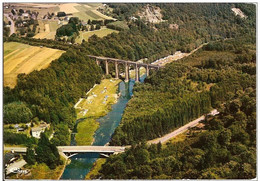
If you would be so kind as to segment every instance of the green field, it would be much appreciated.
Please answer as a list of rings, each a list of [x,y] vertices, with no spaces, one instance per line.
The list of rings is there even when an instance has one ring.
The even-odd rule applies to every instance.
[[[114,26],[115,28],[116,29],[123,30],[121,29],[126,30],[130,29],[129,28],[125,21],[117,21],[109,23],[108,22],[107,26]]]
[[[75,137],[78,146],[79,145],[89,145],[91,144],[93,140],[93,136],[95,132],[98,127],[98,122],[96,122],[96,119],[103,116],[107,114],[111,108],[112,104],[114,104],[117,100],[117,95],[116,93],[118,88],[117,85],[121,80],[119,78],[118,80],[114,79],[106,79],[102,80],[101,84],[95,86],[88,94],[88,98],[83,100],[78,104],[76,109],[77,113],[77,119],[84,118],[86,119],[82,121],[78,124],[77,129],[77,133]],[[86,114],[84,116],[84,110],[88,109],[86,110],[88,110]],[[107,101],[105,101],[105,96],[108,96]],[[105,88],[106,86],[106,90],[105,92]]]
[[[79,123],[78,124],[77,129],[77,133],[75,138],[77,143],[77,145],[91,145],[93,141],[93,136],[95,132],[98,128],[99,127],[99,123],[94,119],[93,118],[89,118]]]
[[[78,44],[82,43],[83,38],[85,41],[89,41],[88,40],[91,36],[95,34],[96,35],[99,37],[101,37],[101,38],[108,35],[109,34],[114,33],[112,32],[118,33],[119,31],[106,28],[101,28],[103,29],[92,31],[83,31],[85,32],[80,31],[80,35],[76,38],[76,43],[80,43]]]
[[[95,10],[101,5],[103,4],[99,3],[89,3],[87,4],[79,4],[78,6],[74,6],[74,8],[78,10],[80,12],[73,13],[73,16],[80,17],[78,18],[84,21],[93,20],[95,19],[96,20],[113,19],[113,18],[106,16]]]

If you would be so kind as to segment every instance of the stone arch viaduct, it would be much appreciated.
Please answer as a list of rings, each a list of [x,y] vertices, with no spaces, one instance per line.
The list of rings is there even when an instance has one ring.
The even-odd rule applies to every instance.
[[[124,60],[112,58],[95,56],[89,55],[87,56],[89,57],[96,60],[97,65],[101,65],[100,64],[102,61],[105,65],[106,71],[106,75],[110,74],[109,73],[109,69],[108,65],[110,62],[114,63],[115,67],[115,78],[118,79],[119,77],[119,71],[118,67],[120,63],[121,64],[125,67],[125,82],[128,82],[130,78],[129,70],[130,66],[133,66],[135,71],[135,81],[138,82],[139,82],[140,76],[139,70],[142,66],[143,67],[146,69],[146,75],[149,76],[149,71],[152,69],[159,70],[161,66],[149,64],[136,62]]]

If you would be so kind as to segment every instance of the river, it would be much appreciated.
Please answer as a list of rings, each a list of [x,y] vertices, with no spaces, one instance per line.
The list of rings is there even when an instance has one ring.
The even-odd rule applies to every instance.
[[[95,133],[93,145],[103,146],[109,142],[113,133],[120,122],[125,108],[127,103],[131,98],[133,92],[132,92],[135,82],[132,78],[128,83],[120,82],[118,86],[118,90],[121,94],[117,102],[112,106],[112,110],[105,116],[96,120],[101,124]],[[68,165],[66,167],[61,178],[65,180],[65,179],[78,180],[85,179],[86,174],[89,172],[97,158],[99,158],[99,153],[86,153],[84,154],[79,154],[74,156],[70,158],[72,162]],[[146,76],[145,75],[140,78],[140,82],[143,82]],[[71,144],[74,145],[76,144],[73,138],[73,134]]]

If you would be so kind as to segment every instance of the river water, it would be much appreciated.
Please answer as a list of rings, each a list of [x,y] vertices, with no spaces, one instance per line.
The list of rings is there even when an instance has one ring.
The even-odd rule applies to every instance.
[[[118,86],[118,90],[121,94],[116,104],[112,105],[112,110],[105,116],[96,120],[101,124],[95,133],[93,145],[102,146],[106,144],[110,141],[112,135],[119,124],[121,120],[123,113],[127,103],[131,98],[133,92],[132,92],[135,81],[131,79],[128,83],[120,82]],[[99,158],[99,153],[86,153],[84,154],[79,154],[74,156],[70,158],[72,162],[68,165],[67,165],[61,178],[65,180],[65,179],[78,180],[85,179],[86,174],[89,172],[97,158]],[[73,134],[72,139],[71,145],[77,145],[73,139]],[[145,75],[140,78],[142,83],[146,76]]]

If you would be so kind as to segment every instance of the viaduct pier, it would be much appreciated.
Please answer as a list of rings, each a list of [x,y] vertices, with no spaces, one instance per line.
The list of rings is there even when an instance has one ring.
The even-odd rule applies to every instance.
[[[161,66],[149,64],[136,62],[124,60],[118,59],[113,58],[96,56],[89,55],[87,56],[95,60],[98,66],[102,61],[105,65],[106,73],[107,76],[109,73],[109,66],[108,68],[109,63],[114,63],[115,67],[115,78],[118,79],[119,77],[119,67],[118,69],[119,64],[122,64],[124,66],[125,72],[125,82],[128,82],[130,78],[130,75],[129,70],[131,66],[134,68],[135,72],[135,81],[138,82],[139,82],[140,76],[139,70],[142,66],[143,67],[146,69],[146,75],[149,76],[149,71],[152,69],[159,70]]]

